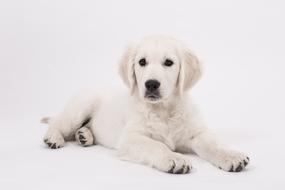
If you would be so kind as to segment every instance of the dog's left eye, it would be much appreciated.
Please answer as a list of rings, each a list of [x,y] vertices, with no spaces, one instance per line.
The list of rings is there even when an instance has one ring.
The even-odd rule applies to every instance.
[[[164,63],[165,66],[169,67],[173,65],[174,64],[172,60],[168,59],[166,59]]]

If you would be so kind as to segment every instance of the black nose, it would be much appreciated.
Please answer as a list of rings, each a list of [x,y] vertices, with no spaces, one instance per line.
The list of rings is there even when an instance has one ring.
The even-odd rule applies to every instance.
[[[159,87],[160,86],[160,82],[156,80],[149,80],[145,82],[145,86],[148,91],[152,92],[156,91]]]

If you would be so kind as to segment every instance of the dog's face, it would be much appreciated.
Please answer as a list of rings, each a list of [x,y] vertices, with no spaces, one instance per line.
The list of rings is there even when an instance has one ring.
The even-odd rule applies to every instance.
[[[149,102],[154,103],[161,101],[168,98],[174,92],[178,78],[180,67],[179,56],[175,52],[175,47],[171,46],[167,47],[168,44],[162,43],[158,43],[154,40],[149,41],[147,40],[140,43],[137,47],[137,52],[134,59],[134,69],[135,77],[140,98],[144,99]]]
[[[124,55],[120,64],[120,74],[124,81],[129,87],[133,94],[136,90],[141,100],[151,103],[157,103],[166,100],[170,97],[177,94],[181,94],[192,86],[197,81],[201,74],[200,65],[196,57],[191,54],[180,42],[171,38],[163,37],[149,37],[136,44],[129,47]]]

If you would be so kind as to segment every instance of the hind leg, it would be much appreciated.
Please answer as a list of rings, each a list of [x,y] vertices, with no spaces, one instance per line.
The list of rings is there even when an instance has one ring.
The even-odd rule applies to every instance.
[[[91,119],[92,118],[88,117],[81,122],[76,123],[68,122],[69,123],[51,121],[51,123],[47,132],[44,138],[44,142],[52,149],[55,149],[60,148],[64,146],[65,141],[72,140],[74,140],[74,136],[76,137],[75,132],[85,133],[83,135],[87,138],[83,140],[81,136],[82,145],[84,145],[83,142],[86,141],[86,145],[84,146],[88,146],[90,143],[89,141],[93,140],[93,136],[91,132],[86,126],[90,121]],[[88,143],[87,141],[86,139],[88,139]],[[67,119],[66,122],[68,121]],[[91,137],[89,136],[92,135]]]
[[[79,129],[78,129],[75,134],[75,138],[79,145],[83,146],[84,147],[93,145],[95,140],[93,135],[91,131],[88,127],[83,127]]]
[[[49,128],[44,138],[44,142],[52,149],[63,147],[65,142],[66,141],[75,139],[75,134],[77,130],[86,125],[87,125],[90,120],[95,108],[97,107],[98,101],[94,96],[89,94],[89,96],[78,96],[70,101],[65,108],[59,115],[48,120],[43,120],[49,123]]]

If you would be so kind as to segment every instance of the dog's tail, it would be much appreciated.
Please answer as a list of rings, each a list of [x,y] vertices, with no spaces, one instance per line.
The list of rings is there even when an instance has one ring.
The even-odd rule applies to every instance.
[[[49,124],[51,119],[50,117],[43,117],[40,121],[40,122],[45,124]]]

